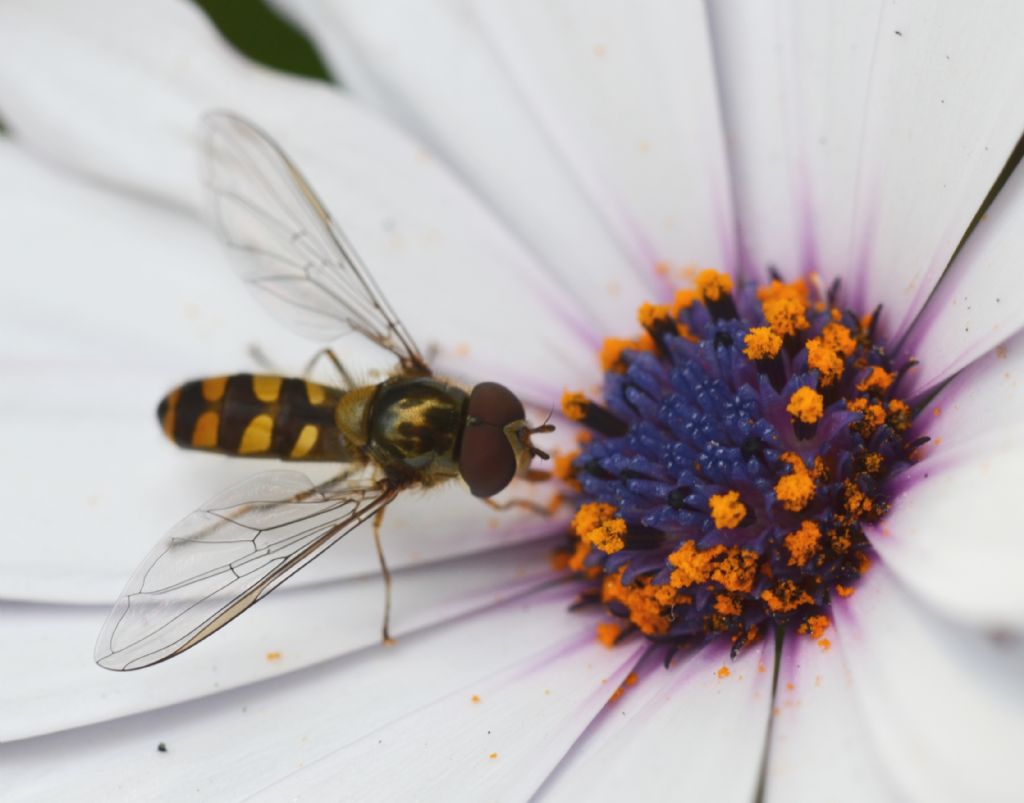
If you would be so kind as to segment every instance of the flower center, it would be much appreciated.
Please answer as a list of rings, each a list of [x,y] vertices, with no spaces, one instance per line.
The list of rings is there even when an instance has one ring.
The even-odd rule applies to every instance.
[[[679,291],[672,306],[643,305],[638,316],[645,332],[636,340],[607,340],[602,356],[605,371],[602,403],[573,392],[563,398],[564,413],[587,427],[579,452],[560,461],[558,472],[576,492],[571,541],[559,554],[559,563],[587,582],[584,600],[603,603],[615,619],[598,627],[598,637],[610,645],[633,630],[674,647],[700,644],[720,634],[732,638],[734,654],[776,625],[810,635],[827,649],[828,608],[834,595],[849,596],[873,557],[862,525],[879,520],[888,510],[887,481],[910,462],[918,442],[906,439],[915,412],[895,394],[910,363],[896,365],[874,337],[876,315],[858,316],[835,306],[835,288],[823,297],[812,281],[734,284],[728,276],[708,270],[697,276],[695,289]]]

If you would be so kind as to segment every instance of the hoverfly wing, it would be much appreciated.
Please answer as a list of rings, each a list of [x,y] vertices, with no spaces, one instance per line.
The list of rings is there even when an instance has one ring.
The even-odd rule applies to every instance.
[[[271,471],[254,476],[218,495],[172,528],[135,571],[102,628],[93,654],[98,665],[114,670],[132,670],[155,664],[185,651],[224,626],[389,503],[400,489],[386,482],[338,478],[315,486],[302,472]]]
[[[257,298],[286,325],[304,336],[327,342],[353,330],[397,355],[405,372],[428,375],[430,371],[424,358],[353,247],[293,162],[265,132],[241,117],[228,112],[213,112],[205,116],[205,177],[215,221],[226,244],[233,251],[238,272]]]

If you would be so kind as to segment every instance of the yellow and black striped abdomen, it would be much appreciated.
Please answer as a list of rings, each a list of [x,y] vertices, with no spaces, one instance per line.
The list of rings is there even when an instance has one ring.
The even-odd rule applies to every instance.
[[[265,375],[237,374],[187,382],[167,395],[158,406],[158,418],[167,436],[179,446],[243,456],[274,457],[284,459],[346,462],[355,458],[344,442],[335,423],[335,410],[342,395],[341,390],[299,379]]]

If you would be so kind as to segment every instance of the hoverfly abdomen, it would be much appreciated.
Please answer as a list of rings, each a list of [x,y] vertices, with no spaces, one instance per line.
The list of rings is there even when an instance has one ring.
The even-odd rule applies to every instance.
[[[385,469],[392,469],[397,473],[407,472],[418,481],[429,484],[458,475],[456,451],[468,395],[460,388],[429,377],[412,378],[395,378],[379,385],[371,405],[369,419],[369,440],[371,449],[378,455]]]
[[[158,417],[165,434],[179,446],[234,455],[313,461],[326,460],[343,462],[353,459],[337,428],[334,413],[342,393],[337,389],[300,379],[265,375],[237,374],[187,382],[167,395],[158,406]]]

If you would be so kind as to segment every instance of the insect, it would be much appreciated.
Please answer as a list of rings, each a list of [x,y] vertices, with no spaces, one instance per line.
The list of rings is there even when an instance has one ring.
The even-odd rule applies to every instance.
[[[371,518],[387,590],[391,583],[379,541],[379,522],[387,505],[407,488],[433,486],[461,478],[474,496],[488,499],[528,470],[533,457],[549,457],[531,443],[531,435],[554,430],[552,425],[529,427],[521,401],[500,383],[484,382],[468,391],[435,375],[350,243],[291,160],[266,133],[233,113],[217,112],[205,118],[206,178],[219,231],[234,255],[241,277],[267,307],[294,330],[325,342],[354,331],[398,357],[398,368],[382,383],[360,386],[353,382],[333,352],[324,350],[339,372],[340,387],[294,378],[246,373],[185,382],[159,403],[158,419],[168,437],[182,447],[235,455],[340,463],[345,469],[334,478],[316,485],[298,471],[279,470],[261,473],[220,494],[173,527],[135,571],[102,628],[95,650],[96,663],[113,670],[132,670],[158,663],[185,651],[223,627],[358,526]],[[382,634],[388,638],[389,593]]]

